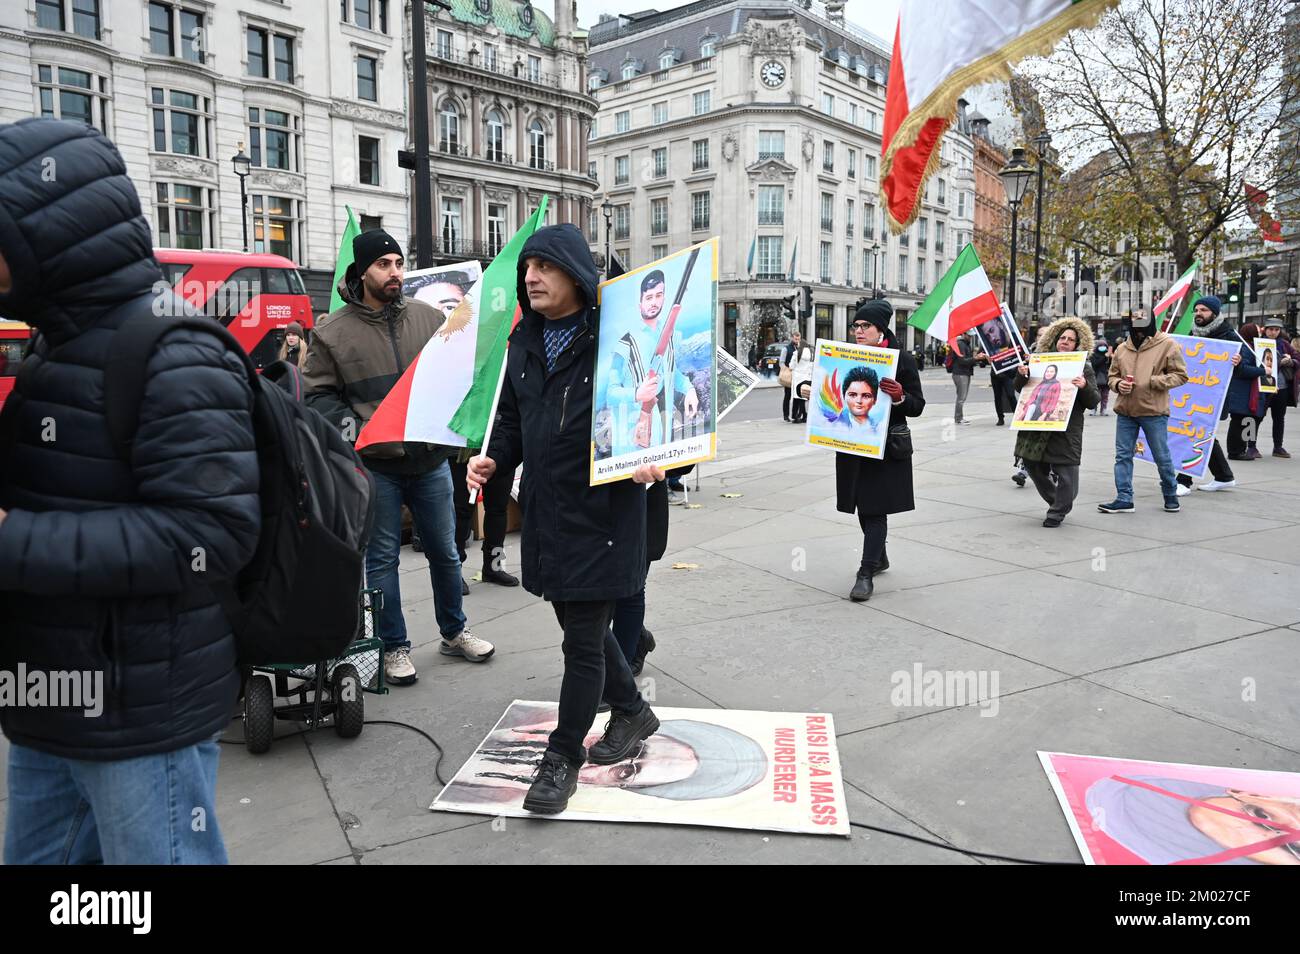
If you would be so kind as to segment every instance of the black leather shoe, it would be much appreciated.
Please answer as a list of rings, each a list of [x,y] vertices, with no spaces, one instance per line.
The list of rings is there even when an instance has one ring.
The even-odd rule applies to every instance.
[[[1042,525],[1049,528],[1055,528],[1061,526],[1064,518],[1061,517],[1046,516]]]
[[[890,567],[890,563],[888,559],[887,552],[883,551],[880,561],[876,563],[873,569],[873,576],[887,571]]]
[[[566,809],[569,798],[576,792],[580,766],[575,766],[558,753],[547,751],[538,767],[532,783],[523,801],[523,808],[527,811],[539,814],[558,814]]]
[[[634,676],[640,675],[647,655],[655,650],[656,644],[652,633],[643,626],[636,654],[630,666],[631,671]]]
[[[869,600],[873,592],[874,588],[872,574],[864,573],[860,572],[857,576],[855,584],[850,594],[850,600],[857,602],[863,602]]]
[[[482,577],[483,581],[506,587],[514,587],[519,585],[519,581],[517,577],[507,572],[490,567],[485,567],[482,572]]]
[[[470,595],[470,588],[468,583],[462,576],[462,595],[466,596]]]
[[[658,731],[661,724],[647,703],[635,716],[617,710],[613,711],[602,739],[590,748],[587,761],[600,765],[614,764],[628,757],[635,751],[638,744]]]

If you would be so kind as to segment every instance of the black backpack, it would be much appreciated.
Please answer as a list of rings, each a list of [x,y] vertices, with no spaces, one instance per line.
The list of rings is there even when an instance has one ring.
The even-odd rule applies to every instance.
[[[374,521],[375,482],[348,441],[318,413],[303,405],[303,382],[297,366],[279,361],[258,374],[243,349],[225,327],[172,299],[184,313],[170,318],[147,313],[129,318],[115,331],[105,372],[105,410],[111,435],[120,455],[129,457],[145,388],[147,363],[160,338],[173,328],[190,328],[214,335],[245,363],[254,395],[253,417],[260,474],[261,532],[254,555],[233,582],[212,586],[233,627],[240,666],[317,661],[338,657],[357,635],[360,591],[363,585],[363,551]]]

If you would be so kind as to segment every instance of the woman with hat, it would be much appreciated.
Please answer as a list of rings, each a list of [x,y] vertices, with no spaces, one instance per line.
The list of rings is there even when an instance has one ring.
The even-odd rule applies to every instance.
[[[307,351],[302,325],[295,321],[290,323],[284,330],[284,336],[276,360],[291,362],[301,370],[305,364]]]
[[[1300,376],[1296,373],[1300,363],[1300,355],[1284,335],[1284,324],[1281,318],[1273,317],[1265,321],[1263,331],[1265,337],[1277,342],[1279,365],[1279,389],[1270,402],[1270,413],[1272,418],[1273,446],[1272,457],[1291,458],[1283,445],[1286,408],[1297,406],[1297,398],[1300,394]]]
[[[837,509],[842,513],[857,513],[864,536],[862,560],[849,598],[856,602],[868,601],[874,590],[873,577],[889,568],[886,547],[889,514],[915,510],[912,481],[910,434],[905,433],[906,418],[921,416],[925,402],[916,361],[910,353],[902,349],[890,327],[894,308],[885,299],[873,299],[863,304],[855,314],[851,329],[856,344],[891,349],[898,351],[897,378],[886,378],[879,381],[880,399],[890,401],[889,434],[883,459],[879,460],[843,453],[836,454]]]

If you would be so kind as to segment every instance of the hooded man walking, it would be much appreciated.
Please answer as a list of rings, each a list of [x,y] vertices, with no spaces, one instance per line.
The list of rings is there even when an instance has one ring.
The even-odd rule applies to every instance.
[[[355,440],[361,429],[445,319],[444,313],[428,304],[402,296],[404,261],[399,244],[381,229],[360,233],[353,241],[354,260],[338,289],[346,303],[316,326],[303,372],[308,404]],[[401,601],[398,570],[403,504],[410,510],[429,565],[437,623],[441,634],[440,653],[482,663],[495,653],[492,644],[475,636],[467,627],[463,607],[463,579],[455,539],[454,489],[448,460],[458,449],[417,442],[390,442],[367,446],[361,453],[376,482],[375,524],[366,553],[367,585],[383,590],[383,604],[377,615],[379,634],[384,643],[385,680],[397,686],[417,682]]]
[[[1128,338],[1115,349],[1109,371],[1109,386],[1120,395],[1115,403],[1116,426],[1114,475],[1116,487],[1116,500],[1097,506],[1102,513],[1133,513],[1133,463],[1138,432],[1142,432],[1158,468],[1165,512],[1179,512],[1180,506],[1176,493],[1175,472],[1168,446],[1169,391],[1187,382],[1188,375],[1182,349],[1172,337],[1157,330],[1151,317],[1140,313],[1127,321]]]
[[[589,486],[590,441],[595,379],[597,270],[581,231],[570,223],[538,229],[527,241],[519,259],[518,294],[523,316],[511,336],[498,415],[486,453],[469,461],[468,486],[480,489],[498,469],[511,471],[523,463],[521,568],[524,589],[551,602],[563,633],[564,671],[557,724],[522,807],[529,811],[551,815],[563,811],[577,786],[579,771],[585,761],[606,766],[624,760],[659,729],[659,721],[641,696],[609,624],[616,601],[642,592],[646,573],[646,483],[665,478],[663,470],[647,465],[637,470],[633,480]],[[587,752],[582,745],[603,698],[611,704],[611,716],[602,739]]]

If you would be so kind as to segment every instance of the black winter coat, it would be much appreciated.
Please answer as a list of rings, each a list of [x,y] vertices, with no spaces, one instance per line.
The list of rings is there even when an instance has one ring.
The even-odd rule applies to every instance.
[[[149,362],[141,418],[128,461],[111,445],[103,407],[104,368],[115,329],[132,314],[150,311],[166,283],[152,254],[151,233],[119,153],[99,132],[82,124],[36,119],[0,127],[0,250],[14,272],[14,288],[0,299],[0,315],[29,322],[40,334],[4,410],[0,441],[0,554],[0,670],[101,672],[103,714],[88,718],[81,709],[0,707],[0,727],[14,743],[78,760],[117,760],[171,751],[210,738],[227,726],[239,687],[234,638],[208,582],[229,580],[253,554],[260,527],[257,465],[251,419],[252,395],[244,366],[212,336],[182,328],[164,336]],[[41,178],[46,156],[57,164],[55,180]]]
[[[1078,391],[1065,432],[1018,431],[1015,454],[1022,459],[1066,466],[1081,464],[1085,410],[1094,410],[1100,403],[1100,392],[1098,388],[1096,374],[1090,361],[1085,361],[1083,367],[1086,386]],[[1015,388],[1016,392],[1022,391],[1029,378],[1016,374]]]
[[[836,453],[837,508],[840,512],[881,515],[915,510],[913,491],[911,458],[890,460],[887,451],[885,459],[877,460],[844,453]],[[896,378],[905,390],[902,399],[891,407],[889,423],[890,428],[905,424],[907,418],[920,416],[925,406],[925,400],[915,359],[910,353],[900,350]],[[882,347],[899,348],[898,344],[891,331],[887,333],[886,343]],[[888,395],[881,392],[880,399],[888,401]]]
[[[517,292],[523,316],[511,335],[506,376],[488,452],[500,470],[524,466],[520,503],[523,515],[521,565],[524,589],[551,601],[613,600],[639,593],[646,578],[646,488],[629,480],[589,487],[596,356],[596,269],[583,235],[575,226],[567,224],[540,229],[527,241],[520,257]],[[581,329],[558,358],[554,370],[547,372],[543,331],[546,318],[530,308],[524,284],[527,258],[549,259],[576,279],[588,303]]]

